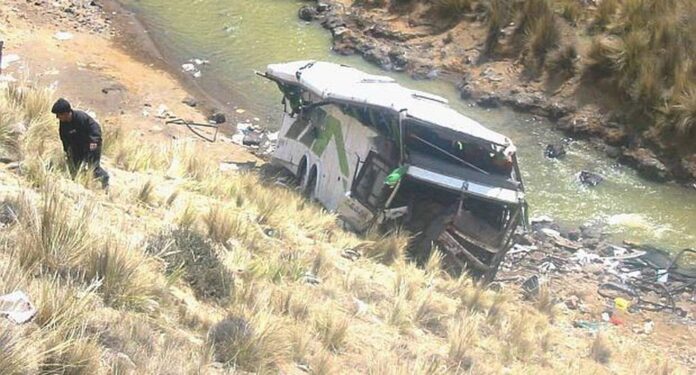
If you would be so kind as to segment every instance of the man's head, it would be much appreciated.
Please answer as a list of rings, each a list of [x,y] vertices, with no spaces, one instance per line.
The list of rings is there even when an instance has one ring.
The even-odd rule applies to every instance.
[[[54,104],[52,108],[51,112],[54,113],[60,122],[70,122],[72,119],[72,109],[70,103],[66,100],[60,97]]]

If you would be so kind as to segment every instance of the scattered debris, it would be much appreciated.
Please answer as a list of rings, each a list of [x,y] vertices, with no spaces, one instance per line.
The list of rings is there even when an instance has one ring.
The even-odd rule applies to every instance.
[[[37,310],[33,305],[26,294],[20,291],[17,291],[12,293],[0,296],[0,316],[5,316],[11,321],[16,324],[22,324],[27,322],[33,318],[37,312]]]

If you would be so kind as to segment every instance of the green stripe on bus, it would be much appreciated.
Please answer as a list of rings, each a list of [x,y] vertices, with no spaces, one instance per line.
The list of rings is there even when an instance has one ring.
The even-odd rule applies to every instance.
[[[325,125],[319,136],[315,141],[312,147],[312,151],[318,156],[322,156],[331,139],[334,138],[336,143],[340,169],[342,174],[347,177],[349,173],[349,168],[342,131],[341,124],[339,120],[329,114],[325,120]]]

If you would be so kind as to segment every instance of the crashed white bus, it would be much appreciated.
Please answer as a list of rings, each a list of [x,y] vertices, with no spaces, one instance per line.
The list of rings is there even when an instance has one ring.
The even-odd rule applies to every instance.
[[[514,232],[525,216],[524,190],[513,144],[507,137],[492,131],[449,107],[445,99],[431,94],[402,87],[389,77],[368,74],[347,66],[317,61],[299,61],[269,65],[265,73],[259,74],[277,83],[283,94],[284,113],[273,163],[284,167],[296,176],[304,193],[338,215],[353,231],[362,232],[373,226],[393,222],[417,234],[411,247],[416,258],[423,262],[435,244],[444,254],[447,267],[458,272],[464,270],[485,281],[492,281],[503,257],[512,244]]]

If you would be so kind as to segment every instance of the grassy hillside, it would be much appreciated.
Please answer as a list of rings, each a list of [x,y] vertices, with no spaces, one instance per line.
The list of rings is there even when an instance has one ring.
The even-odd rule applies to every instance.
[[[0,294],[24,290],[40,311],[31,323],[19,326],[0,318],[0,367],[3,373],[55,373],[78,374],[113,373],[231,373],[235,372],[336,374],[341,373],[396,374],[425,373],[606,373],[611,371],[636,373],[673,372],[664,356],[612,335],[594,335],[570,327],[547,292],[534,301],[520,302],[515,292],[482,290],[466,278],[452,278],[440,272],[440,258],[434,255],[422,270],[403,258],[407,238],[402,232],[362,239],[338,229],[335,217],[301,198],[293,189],[274,179],[251,173],[224,173],[190,141],[162,145],[144,144],[111,128],[105,129],[106,166],[112,175],[112,191],[106,196],[85,173],[74,182],[68,178],[57,139],[55,119],[49,114],[52,92],[41,88],[14,85],[0,89],[0,146],[6,158],[22,161],[20,169],[0,169],[2,191],[0,243]]]

